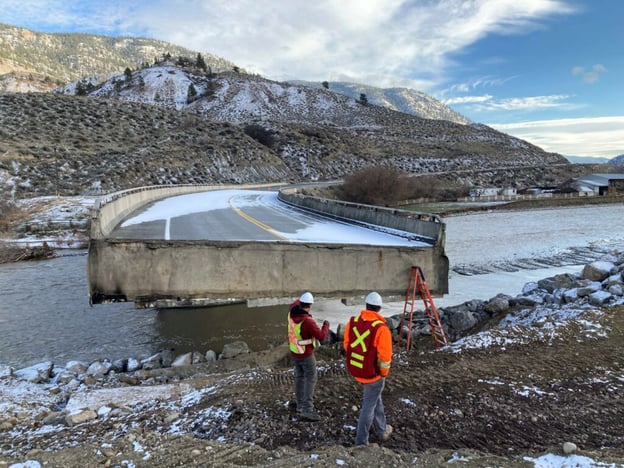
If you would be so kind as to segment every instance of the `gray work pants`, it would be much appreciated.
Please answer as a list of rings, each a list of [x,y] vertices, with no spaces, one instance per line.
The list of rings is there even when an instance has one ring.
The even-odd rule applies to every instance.
[[[377,381],[367,384],[362,384],[363,392],[362,402],[358,422],[356,436],[355,445],[368,445],[369,441],[369,432],[372,425],[377,435],[382,435],[386,430],[386,420],[383,403],[381,397],[385,382],[385,378],[382,378]]]
[[[313,401],[315,388],[317,381],[317,367],[315,355],[313,354],[303,359],[293,358],[295,375],[295,393],[298,413],[310,413],[314,412],[314,406]]]

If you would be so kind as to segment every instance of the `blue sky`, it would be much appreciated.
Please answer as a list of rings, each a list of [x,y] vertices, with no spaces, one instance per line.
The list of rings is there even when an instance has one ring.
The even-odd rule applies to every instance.
[[[319,81],[352,81],[383,87],[411,87],[437,98],[467,117],[529,141],[549,151],[578,156],[611,157],[624,153],[624,52],[624,0],[314,0],[0,0],[0,22],[44,32],[80,32],[116,36],[138,36],[160,39],[201,52],[221,56],[252,72],[277,80],[298,79]]]

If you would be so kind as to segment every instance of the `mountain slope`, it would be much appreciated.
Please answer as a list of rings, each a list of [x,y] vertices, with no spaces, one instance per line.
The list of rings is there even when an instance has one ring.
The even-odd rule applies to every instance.
[[[615,165],[624,166],[624,154],[611,158],[608,162],[610,164]]]
[[[546,152],[526,142],[481,125],[463,125],[441,120],[424,119],[373,105],[363,105],[350,98],[328,91],[276,82],[240,73],[206,73],[196,69],[163,64],[132,72],[130,77],[118,75],[91,90],[87,96],[76,96],[68,86],[63,89],[67,94],[0,94],[0,184],[15,197],[53,194],[72,195],[98,190],[110,191],[142,185],[177,183],[253,183],[339,179],[369,165],[389,165],[412,174],[464,170],[535,168],[568,162],[562,156]],[[196,94],[188,95],[192,84]]]
[[[48,34],[8,25],[0,24],[0,91],[19,91],[28,87],[30,77],[32,81],[48,83],[47,90],[90,76],[106,76],[129,68],[134,69],[151,63],[167,54],[175,58],[180,56],[192,58],[197,56],[197,52],[162,41],[142,38],[123,38],[74,33],[70,34],[59,33]],[[234,67],[233,63],[211,54],[201,54],[205,62],[214,71],[228,70]]]
[[[332,82],[327,84],[329,90],[359,100],[363,93],[369,103],[385,107],[397,111],[415,115],[424,118],[443,120],[464,124],[469,124],[470,120],[451,109],[443,103],[420,91],[407,88],[381,88],[360,84],[345,82]],[[322,83],[303,81],[292,81],[292,83],[319,89],[324,88]]]
[[[46,35],[4,26],[0,30],[3,45],[9,42],[15,53],[10,58],[0,55],[0,63],[28,75],[33,68],[67,74],[77,63],[82,69],[79,80],[58,88],[55,94],[0,93],[0,188],[13,196],[72,195],[101,190],[106,192],[141,185],[187,183],[253,183],[339,179],[369,165],[388,165],[412,174],[443,172],[510,170],[506,177],[519,187],[528,179],[514,179],[514,168],[528,168],[536,171],[553,164],[568,164],[566,159],[483,125],[455,123],[447,120],[427,119],[357,100],[327,89],[276,82],[245,73],[228,63],[224,72],[202,67],[190,60],[158,60],[154,66],[143,63],[137,70],[113,71],[104,76],[85,79],[84,68],[91,65],[101,73],[103,66],[119,67],[119,59],[154,53],[156,41],[80,35]],[[41,54],[50,53],[48,60],[36,60],[35,48]],[[58,43],[59,36],[71,43],[69,49]],[[123,51],[110,59],[111,48]],[[51,81],[38,75],[42,86]],[[51,52],[60,49],[58,58]]]
[[[166,54],[170,54],[174,61],[180,57],[195,59],[197,52],[162,41],[142,38],[121,38],[83,34],[45,34],[13,26],[0,24],[0,91],[19,92],[44,92],[83,79],[95,84],[103,81],[115,73],[120,73],[127,68],[135,70],[162,59]],[[331,82],[330,91],[358,99],[361,93],[365,93],[370,103],[425,118],[447,120],[459,123],[469,123],[468,119],[458,114],[440,102],[419,91],[403,88],[384,89],[349,83]],[[206,65],[215,73],[239,68],[232,62],[208,53],[202,53]],[[309,82],[292,82],[298,84],[320,88],[320,84]]]

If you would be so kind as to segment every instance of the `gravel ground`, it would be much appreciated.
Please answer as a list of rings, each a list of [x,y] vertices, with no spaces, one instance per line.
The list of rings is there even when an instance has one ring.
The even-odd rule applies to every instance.
[[[43,415],[23,419],[10,430],[0,430],[0,467],[29,461],[50,467],[121,466],[147,467],[198,466],[442,466],[455,461],[469,467],[496,466],[534,466],[539,456],[562,457],[560,464],[540,466],[583,466],[624,466],[624,375],[624,307],[619,306],[593,318],[606,333],[590,338],[584,331],[586,317],[571,321],[553,339],[520,345],[509,339],[506,344],[476,349],[457,348],[434,350],[431,338],[423,338],[408,352],[397,347],[393,367],[383,394],[387,417],[396,430],[387,443],[371,438],[379,447],[353,448],[360,393],[359,388],[346,373],[338,347],[322,347],[318,352],[320,374],[315,401],[322,420],[316,423],[299,421],[288,404],[293,396],[293,377],[285,346],[224,361],[185,368],[156,370],[93,384],[87,391],[73,395],[86,399],[106,390],[120,392],[113,412],[74,426],[42,424]],[[176,391],[135,404],[122,395],[129,389],[147,391],[149,386]],[[576,460],[564,457],[563,444],[567,442],[576,445]],[[526,340],[526,333],[520,328],[514,331]],[[577,462],[586,458],[594,461],[589,465]]]

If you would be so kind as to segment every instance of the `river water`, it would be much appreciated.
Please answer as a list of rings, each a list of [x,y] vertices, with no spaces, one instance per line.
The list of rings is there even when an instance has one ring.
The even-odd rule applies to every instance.
[[[47,360],[63,365],[70,360],[92,361],[96,359],[143,358],[161,349],[174,348],[177,354],[194,350],[204,352],[210,349],[219,352],[226,342],[245,340],[254,351],[284,342],[285,337],[286,305],[248,308],[241,304],[224,307],[181,309],[135,309],[132,303],[98,305],[91,307],[88,302],[85,251],[71,251],[51,260],[0,265],[0,364],[22,367]],[[488,299],[501,292],[516,296],[525,283],[563,272],[579,271],[582,265],[612,250],[624,251],[624,204],[522,211],[496,211],[447,217],[446,251],[450,261],[449,294],[434,301],[438,307],[453,305],[472,299]],[[329,319],[333,331],[361,308],[359,304],[345,306],[337,299],[315,303],[312,313],[317,320]],[[388,303],[384,309],[386,316],[402,312],[403,303]]]

